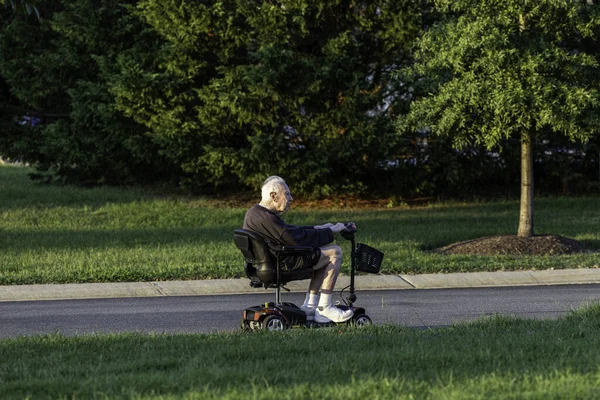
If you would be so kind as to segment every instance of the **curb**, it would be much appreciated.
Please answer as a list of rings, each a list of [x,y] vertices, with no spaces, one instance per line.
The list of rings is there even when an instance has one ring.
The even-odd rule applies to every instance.
[[[515,286],[548,285],[583,284],[587,284],[600,283],[600,268],[584,268],[580,269],[517,271],[478,272],[462,273],[432,274],[412,275],[403,275],[403,278],[415,288],[420,289],[447,288],[488,287]]]
[[[0,302],[116,298],[218,295],[245,294],[261,294],[261,288],[250,288],[248,279],[243,279],[225,279],[180,281],[105,283],[24,285],[0,286]],[[377,290],[398,290],[489,287],[547,285],[588,284],[600,283],[600,268],[527,271],[512,271],[401,275],[364,275],[356,276],[356,286],[360,291]],[[289,282],[287,288],[294,292],[305,292],[308,282],[300,281]],[[350,284],[350,276],[340,276],[335,289],[340,290]]]

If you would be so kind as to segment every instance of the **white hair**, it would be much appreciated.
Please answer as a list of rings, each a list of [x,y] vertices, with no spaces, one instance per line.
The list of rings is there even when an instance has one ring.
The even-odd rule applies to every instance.
[[[264,182],[261,188],[261,192],[262,200],[265,201],[270,200],[270,194],[273,192],[278,193],[282,186],[287,184],[284,179],[278,176],[269,176]]]

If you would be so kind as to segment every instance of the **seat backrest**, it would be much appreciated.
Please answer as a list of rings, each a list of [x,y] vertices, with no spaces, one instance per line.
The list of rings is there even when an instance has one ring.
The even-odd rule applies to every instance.
[[[257,270],[261,271],[268,270],[275,270],[275,268],[271,254],[265,241],[261,236],[254,232],[242,229],[236,229],[234,233],[234,240],[235,244],[241,251],[246,261],[247,262],[253,264]]]
[[[241,251],[247,263],[252,264],[255,271],[251,273],[248,264],[246,267],[246,272],[250,279],[254,282],[254,273],[259,282],[262,282],[265,286],[274,284],[281,285],[293,280],[312,279],[315,271],[311,268],[290,271],[286,270],[277,272],[277,266],[266,242],[260,235],[252,231],[241,229],[236,229],[234,233],[234,240],[235,244]]]

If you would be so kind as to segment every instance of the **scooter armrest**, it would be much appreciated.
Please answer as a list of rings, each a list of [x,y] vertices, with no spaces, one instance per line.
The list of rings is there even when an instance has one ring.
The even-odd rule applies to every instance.
[[[306,255],[310,254],[314,252],[314,248],[309,246],[282,246],[281,250],[279,254],[282,256],[295,255]]]

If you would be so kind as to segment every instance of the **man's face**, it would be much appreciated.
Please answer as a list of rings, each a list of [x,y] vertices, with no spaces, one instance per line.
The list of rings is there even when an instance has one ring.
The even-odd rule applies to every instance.
[[[287,185],[281,184],[278,193],[271,193],[271,197],[275,210],[276,211],[281,214],[285,213],[289,208],[293,199],[293,198]]]

